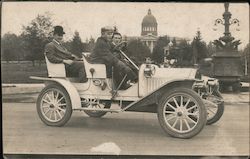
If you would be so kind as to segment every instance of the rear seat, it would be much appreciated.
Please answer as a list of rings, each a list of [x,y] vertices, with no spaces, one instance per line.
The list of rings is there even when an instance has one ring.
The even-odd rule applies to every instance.
[[[62,77],[60,78],[64,77],[65,79],[66,75],[66,72],[65,67],[63,63],[55,64],[50,62],[46,56],[45,55],[46,66],[47,64],[48,77]]]
[[[106,68],[105,64],[91,64],[83,55],[83,58],[82,58],[84,62],[87,78],[106,78]],[[66,74],[65,65],[62,63],[54,64],[56,63],[51,63],[45,55],[46,66],[47,64],[48,77],[66,78]],[[93,72],[93,76],[92,74]]]

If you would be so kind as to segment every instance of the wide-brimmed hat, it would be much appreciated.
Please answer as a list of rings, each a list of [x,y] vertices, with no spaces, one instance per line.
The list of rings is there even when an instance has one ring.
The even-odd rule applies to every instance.
[[[58,25],[59,26],[55,26],[54,29],[53,33],[55,34],[62,35],[66,33],[63,31],[63,27]]]

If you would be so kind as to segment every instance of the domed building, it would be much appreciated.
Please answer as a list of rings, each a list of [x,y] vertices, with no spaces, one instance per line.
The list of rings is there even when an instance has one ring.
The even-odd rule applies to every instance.
[[[146,15],[144,17],[141,24],[141,36],[126,36],[124,37],[125,41],[128,41],[134,39],[140,39],[144,45],[148,46],[152,54],[153,50],[153,49],[155,45],[158,38],[158,24],[156,19],[152,13],[151,9],[148,9],[148,11]],[[173,37],[169,37],[171,41],[174,39],[175,39],[178,44],[182,39],[186,39],[187,40],[186,38]]]
[[[144,16],[144,17],[141,24],[141,40],[144,44],[148,46],[152,54],[152,52],[156,42],[158,33],[157,32],[157,27],[158,25],[156,19],[152,14],[151,9],[148,9],[148,12],[146,16]]]
[[[151,10],[150,8],[148,11],[148,13],[143,19],[141,26],[142,26],[141,29],[141,36],[144,36],[150,34],[157,36],[157,23],[156,18],[152,15]]]

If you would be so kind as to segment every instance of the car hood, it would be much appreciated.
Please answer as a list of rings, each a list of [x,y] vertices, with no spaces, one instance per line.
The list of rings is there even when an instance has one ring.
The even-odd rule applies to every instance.
[[[195,79],[196,73],[197,73],[197,69],[193,68],[162,68],[156,67],[156,69],[155,74],[151,77],[154,78],[166,78],[170,80],[177,79]]]

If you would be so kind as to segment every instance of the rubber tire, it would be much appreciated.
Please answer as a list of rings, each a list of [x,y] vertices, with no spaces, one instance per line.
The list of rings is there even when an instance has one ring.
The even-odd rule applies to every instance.
[[[84,110],[84,111],[89,117],[100,118],[107,114],[109,112],[96,111],[96,112],[88,110]],[[111,103],[109,103],[105,105],[104,108],[108,108],[107,109],[111,107]]]
[[[66,90],[61,86],[57,84],[51,84],[47,86],[46,86],[41,92],[38,97],[36,105],[37,111],[38,114],[43,123],[44,123],[49,126],[56,126],[58,127],[63,126],[68,122],[71,117],[72,113],[72,106],[70,98]],[[50,89],[57,89],[61,91],[65,97],[67,105],[66,106],[66,111],[64,116],[60,121],[56,122],[51,122],[45,119],[40,109],[40,104],[43,96],[48,90],[52,90]]]
[[[218,108],[217,112],[214,117],[206,121],[208,122],[205,124],[209,125],[213,124],[220,120],[220,119],[222,116],[224,112],[224,102],[222,102],[219,106],[218,104]],[[217,96],[218,97],[222,98],[222,97],[221,93],[216,91],[213,95]]]
[[[161,97],[157,110],[158,119],[161,126],[164,131],[168,134],[173,137],[184,139],[192,138],[193,137],[199,133],[201,133],[200,132],[206,124],[207,120],[207,114],[205,106],[202,100],[198,94],[194,91],[190,89],[186,88],[173,88],[173,89],[168,91]],[[172,95],[176,93],[182,93],[187,94],[193,97],[196,101],[198,104],[200,108],[199,115],[200,117],[198,122],[196,126],[192,131],[185,133],[179,133],[175,131],[174,131],[166,124],[164,119],[163,112],[164,105],[171,96]]]

